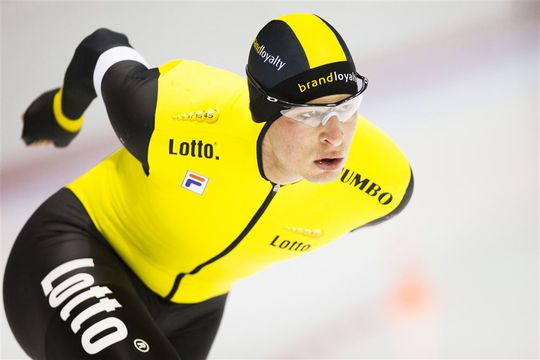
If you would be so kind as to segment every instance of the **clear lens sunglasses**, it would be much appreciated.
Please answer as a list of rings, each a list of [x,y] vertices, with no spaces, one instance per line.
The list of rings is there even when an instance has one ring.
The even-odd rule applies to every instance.
[[[270,96],[252,76],[246,66],[246,72],[248,80],[265,98],[267,101],[281,105],[284,109],[280,111],[282,115],[312,127],[316,127],[320,124],[324,125],[335,115],[341,122],[345,122],[352,118],[357,111],[362,101],[363,93],[366,89],[369,81],[364,77],[355,72],[356,81],[361,84],[359,91],[349,97],[334,103],[320,104],[303,104],[293,103]]]

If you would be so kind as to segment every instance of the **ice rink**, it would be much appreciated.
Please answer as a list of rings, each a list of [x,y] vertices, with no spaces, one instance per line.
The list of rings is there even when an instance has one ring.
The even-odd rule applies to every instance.
[[[84,129],[68,148],[26,148],[21,139],[21,115],[33,99],[46,90],[61,85],[66,68],[78,43],[99,26],[126,33],[131,43],[154,67],[176,58],[195,59],[242,75],[250,46],[258,30],[271,19],[290,12],[313,12],[328,20],[343,35],[355,60],[358,72],[369,78],[370,84],[360,112],[392,137],[410,160],[415,176],[415,191],[409,206],[396,218],[379,226],[363,229],[303,257],[277,264],[237,284],[230,294],[223,322],[209,357],[216,359],[274,359],[461,358],[535,359],[539,357],[539,8],[539,1],[454,1],[200,2],[97,2],[1,1],[1,274],[17,233],[40,203],[64,184],[69,183],[120,146],[107,119],[104,105],[95,100],[86,113]],[[26,359],[11,333],[1,307],[1,359]]]

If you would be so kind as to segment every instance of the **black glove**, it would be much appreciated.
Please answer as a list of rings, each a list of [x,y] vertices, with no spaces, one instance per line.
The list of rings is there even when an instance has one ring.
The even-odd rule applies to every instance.
[[[53,98],[60,88],[57,88],[41,94],[36,100],[35,99],[23,115],[23,125],[22,138],[28,146],[34,142],[42,140],[48,140],[53,142],[56,147],[66,147],[79,132],[69,132],[59,125],[55,118],[53,108]]]

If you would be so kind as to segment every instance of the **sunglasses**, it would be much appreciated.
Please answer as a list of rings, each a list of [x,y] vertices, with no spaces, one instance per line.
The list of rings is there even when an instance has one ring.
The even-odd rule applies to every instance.
[[[361,84],[360,88],[358,92],[344,99],[334,103],[316,104],[302,104],[285,101],[269,95],[255,79],[245,66],[248,80],[263,96],[269,102],[281,105],[284,109],[279,112],[283,115],[296,121],[300,122],[309,126],[316,127],[320,124],[324,125],[335,115],[342,123],[350,120],[357,111],[362,101],[363,93],[367,88],[368,82],[367,78],[355,72],[356,82]]]

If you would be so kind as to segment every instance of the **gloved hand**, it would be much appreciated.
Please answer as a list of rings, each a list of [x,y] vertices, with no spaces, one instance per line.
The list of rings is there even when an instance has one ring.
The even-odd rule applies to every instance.
[[[78,133],[82,119],[72,121],[65,118],[59,121],[55,115],[55,111],[53,107],[54,98],[60,89],[57,88],[46,92],[41,95],[35,100],[32,103],[23,115],[23,125],[22,138],[27,145],[43,143],[52,141],[56,147],[66,147],[75,137]],[[60,106],[58,101],[56,112],[61,114]],[[61,125],[62,120],[66,125]]]

